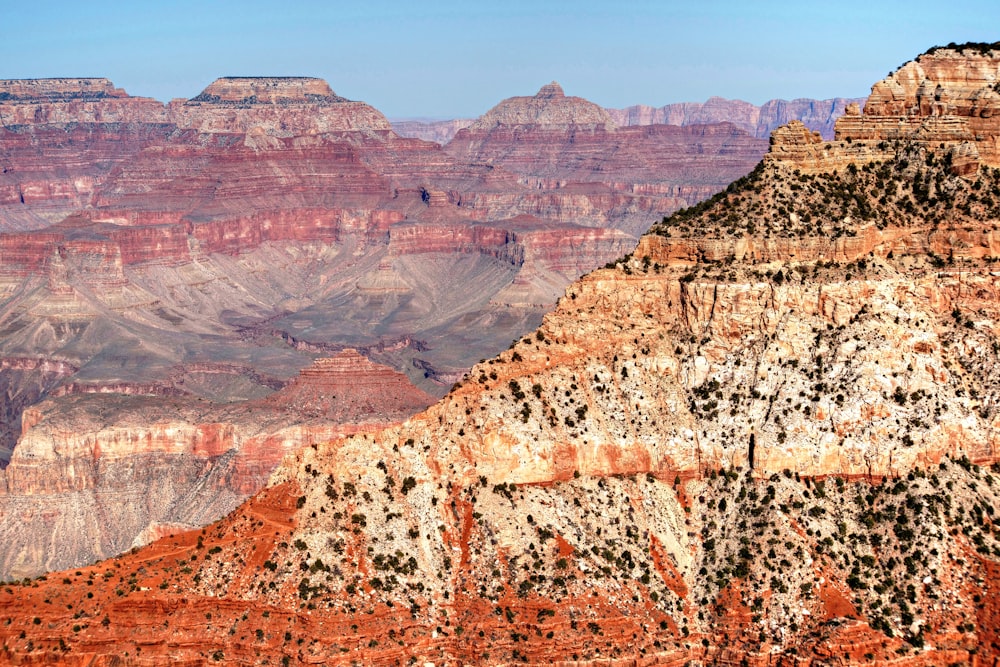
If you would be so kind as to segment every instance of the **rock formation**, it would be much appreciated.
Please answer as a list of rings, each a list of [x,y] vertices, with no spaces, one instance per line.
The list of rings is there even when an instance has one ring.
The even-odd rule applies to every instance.
[[[616,127],[607,112],[597,105],[578,97],[567,97],[558,83],[554,81],[544,86],[532,97],[519,96],[504,100],[469,126],[472,131],[487,131],[504,126],[542,126],[548,129],[611,130]]]
[[[729,123],[686,127],[661,126],[617,128],[605,110],[579,97],[567,97],[556,82],[543,86],[535,96],[509,98],[489,111],[469,127],[458,131],[444,149],[458,160],[486,164],[517,174],[521,182],[547,192],[581,193],[583,184],[592,192],[605,192],[599,201],[592,194],[587,202],[578,194],[575,200],[598,204],[598,211],[640,210],[646,215],[657,215],[660,209],[673,209],[686,200],[701,200],[745,172],[745,166],[763,147]],[[578,219],[593,220],[597,212],[573,203]],[[487,193],[473,199],[473,206],[485,205],[495,200]],[[642,225],[624,228],[631,233],[642,233]],[[710,162],[703,159],[706,150],[714,157]]]
[[[765,139],[777,128],[794,120],[802,121],[810,130],[818,131],[825,140],[834,138],[834,123],[852,103],[863,104],[866,98],[835,98],[824,100],[805,99],[785,100],[770,100],[759,106],[739,100],[730,100],[713,96],[703,103],[676,103],[658,107],[636,105],[621,109],[603,109],[617,127],[660,125],[711,125],[728,122],[754,137]],[[420,139],[445,145],[461,130],[475,123],[476,119],[430,120],[416,120],[403,119],[392,121],[393,129],[401,136]]]
[[[0,593],[4,660],[31,664],[57,659],[83,664],[164,660],[309,663],[654,664],[992,664],[997,658],[999,540],[995,520],[1000,469],[995,433],[1000,408],[996,221],[1000,219],[1000,169],[955,170],[948,160],[954,144],[925,141],[920,131],[895,139],[891,153],[850,153],[855,140],[843,129],[825,168],[808,172],[777,143],[760,167],[711,200],[662,220],[632,254],[571,284],[541,327],[495,358],[479,363],[444,399],[398,426],[314,445],[288,455],[263,492],[222,521],[201,531],[173,535],[111,562],[7,586]],[[979,51],[1000,62],[1000,48],[976,45],[931,53],[956,62]]]

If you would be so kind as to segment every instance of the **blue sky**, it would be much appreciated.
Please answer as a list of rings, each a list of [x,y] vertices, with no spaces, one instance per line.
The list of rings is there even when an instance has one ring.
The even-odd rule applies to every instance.
[[[476,117],[505,97],[532,94],[549,80],[558,80],[567,92],[609,107],[702,100],[714,95],[760,103],[772,98],[865,96],[874,82],[932,45],[952,42],[1000,40],[1000,4],[996,0],[928,1],[749,2],[724,0],[576,2],[506,0],[501,2],[439,1],[294,2],[224,1],[124,2],[41,1],[6,3],[0,34],[0,79],[63,76],[105,76],[132,94],[159,98],[192,97],[219,75],[305,75],[325,78],[339,95],[369,102],[391,117]]]

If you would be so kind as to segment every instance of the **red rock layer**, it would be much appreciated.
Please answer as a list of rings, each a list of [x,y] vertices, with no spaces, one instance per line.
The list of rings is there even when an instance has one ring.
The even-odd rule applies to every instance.
[[[142,393],[132,401],[119,395],[99,401],[93,386],[81,387],[92,395],[76,397],[72,413],[51,403],[25,409],[22,420],[23,435],[8,465],[0,474],[0,533],[11,537],[0,563],[5,576],[22,576],[111,555],[131,546],[145,532],[164,522],[188,526],[217,518],[263,487],[273,469],[288,452],[346,434],[371,431],[402,420],[433,402],[432,397],[414,387],[406,376],[372,362],[350,349],[305,368],[297,379],[269,397],[240,406],[196,411],[157,387],[105,386],[99,390],[116,394]],[[87,536],[65,530],[65,523],[75,520],[81,508],[95,511],[107,523],[87,526]],[[31,360],[12,360],[6,365],[65,376],[67,369],[55,363],[39,364]],[[97,424],[90,403],[118,413]],[[123,506],[105,503],[108,497],[131,499]],[[73,385],[63,385],[55,394],[74,394]],[[32,520],[25,523],[18,519],[23,511],[31,512]],[[32,516],[38,511],[47,512],[47,517]],[[38,544],[50,545],[43,552]]]
[[[956,199],[937,199],[901,222],[868,188],[910,168],[910,153],[897,153],[892,164],[857,166],[849,178],[833,173],[843,156],[834,151],[822,177],[810,177],[778,158],[699,210],[678,215],[656,228],[667,240],[645,239],[638,252],[573,284],[539,330],[480,365],[442,401],[399,426],[304,448],[286,459],[263,494],[204,533],[170,537],[114,563],[8,589],[3,594],[5,659],[29,664],[65,654],[94,662],[161,660],[315,663],[528,663],[797,665],[814,663],[927,665],[996,662],[996,580],[1000,541],[993,509],[1000,503],[996,321],[1000,321],[1000,290],[992,263],[1000,254],[989,237],[997,215],[977,216],[961,196],[999,187],[993,171],[969,183],[932,154],[930,184]],[[925,224],[933,228],[935,255],[918,242],[903,241],[896,252],[792,260],[769,250],[830,247],[829,228],[842,220],[833,196],[844,191],[852,207],[881,206],[873,232],[897,239]],[[707,258],[698,251],[699,237],[731,218],[737,222],[761,219],[761,226],[728,233],[769,253]],[[786,234],[788,191],[800,202],[830,200],[804,233]],[[868,242],[862,237],[841,251],[860,252]],[[908,211],[909,191],[892,205]]]

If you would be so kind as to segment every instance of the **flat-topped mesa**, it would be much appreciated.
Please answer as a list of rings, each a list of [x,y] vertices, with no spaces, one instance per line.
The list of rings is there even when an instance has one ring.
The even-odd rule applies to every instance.
[[[0,79],[0,124],[4,127],[75,124],[144,123],[154,124],[166,122],[165,105],[151,98],[131,96],[105,78],[84,78],[63,77],[38,79]]]
[[[170,103],[170,116],[180,127],[187,127],[210,133],[245,133],[258,128],[271,135],[287,137],[332,132],[376,132],[391,131],[391,125],[381,112],[362,102],[352,101],[337,95],[323,79],[308,77],[223,77],[216,80],[193,99]]]
[[[894,143],[902,141],[918,145],[947,157],[954,173],[964,175],[977,173],[979,166],[1000,167],[1000,45],[995,44],[967,44],[933,48],[904,65],[873,86],[863,112],[855,105],[849,105],[844,116],[836,121],[835,142],[824,142],[815,136],[803,134],[803,129],[793,123],[773,133],[768,161],[790,164],[808,173],[831,172],[853,162],[859,165],[888,159],[895,154]]]
[[[208,86],[203,92],[191,101],[197,102],[251,104],[334,103],[349,101],[336,95],[324,79],[308,77],[221,77]]]
[[[571,96],[567,97],[558,83],[552,82],[542,87],[534,97],[521,96],[509,98],[499,103],[470,126],[470,130],[487,131],[503,126],[536,126],[546,129],[555,129],[564,130],[569,128],[614,130],[616,125],[607,111],[599,106],[583,98]]]
[[[45,78],[41,79],[0,79],[0,101],[20,100],[27,101],[45,101],[94,100],[110,98],[124,98],[129,97],[125,91],[114,87],[111,81],[106,78]]]

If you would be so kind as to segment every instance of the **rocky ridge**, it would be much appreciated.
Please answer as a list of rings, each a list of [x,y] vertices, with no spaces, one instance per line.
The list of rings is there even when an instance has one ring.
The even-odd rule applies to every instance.
[[[740,100],[730,100],[719,97],[712,97],[702,103],[690,102],[669,104],[662,107],[636,105],[621,109],[604,108],[617,127],[657,125],[671,125],[680,126],[730,123],[754,137],[765,139],[777,128],[794,120],[801,120],[811,131],[818,131],[823,139],[833,139],[835,120],[844,114],[848,106],[855,103],[862,105],[866,98],[835,98],[824,100],[805,99],[787,100],[778,99],[770,100],[759,106]],[[460,130],[473,124],[477,119],[425,120],[392,120],[393,129],[402,136],[447,144]]]
[[[615,125],[606,111],[597,105],[578,97],[567,97],[559,84],[554,81],[541,87],[535,95],[530,97],[513,97],[503,101],[478,119],[469,128],[473,131],[487,131],[500,126],[528,126],[541,125],[553,129],[577,128],[581,130],[614,129]]]
[[[389,664],[400,661],[561,664],[681,664],[689,661],[781,665],[818,663],[920,665],[991,662],[998,658],[997,507],[997,291],[994,202],[1000,172],[990,167],[957,173],[946,160],[954,145],[923,141],[920,132],[900,139],[891,156],[843,161],[836,146],[852,151],[853,137],[831,146],[827,171],[806,172],[777,145],[758,171],[698,208],[667,218],[642,240],[636,252],[575,282],[537,331],[494,359],[480,363],[443,400],[397,427],[311,446],[286,458],[265,491],[225,520],[202,531],[176,535],[109,563],[3,589],[5,659],[13,662],[184,659],[196,664],[214,661]],[[799,204],[816,219],[801,231],[788,205]],[[899,176],[913,166],[923,174],[905,189]],[[954,60],[970,46],[930,54]]]
[[[596,197],[589,201],[606,210],[619,211],[624,203],[632,214],[656,215],[658,208],[673,208],[686,199],[702,200],[738,176],[763,146],[729,123],[685,127],[663,126],[617,128],[603,108],[580,98],[566,96],[555,82],[542,87],[534,97],[514,97],[499,104],[467,128],[460,129],[443,149],[459,161],[488,165],[517,175],[520,183],[547,193],[592,191]],[[489,195],[479,195],[469,201],[474,206],[491,205],[495,200]],[[572,202],[580,217],[591,217],[593,213]],[[630,233],[641,234],[644,224],[623,228]],[[710,167],[701,157],[706,150],[715,156]]]

